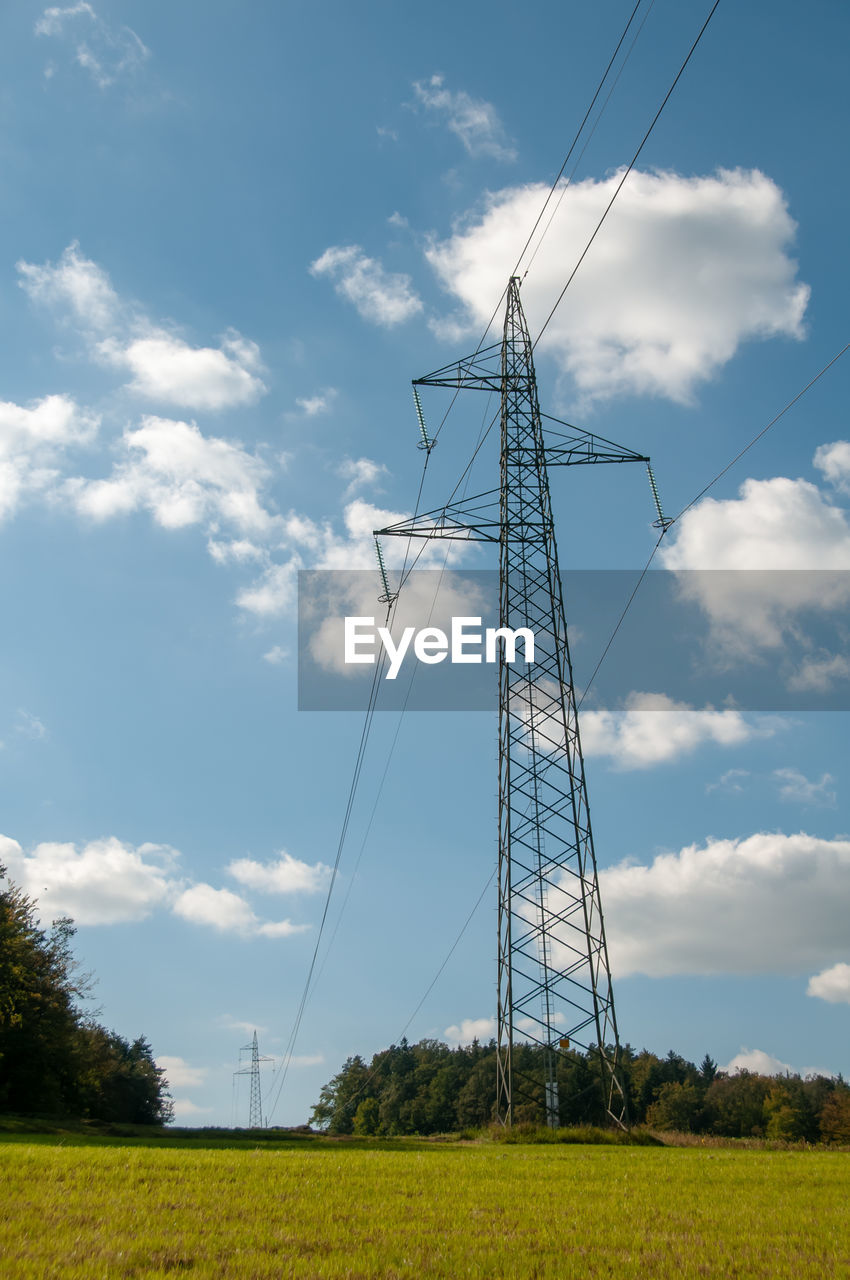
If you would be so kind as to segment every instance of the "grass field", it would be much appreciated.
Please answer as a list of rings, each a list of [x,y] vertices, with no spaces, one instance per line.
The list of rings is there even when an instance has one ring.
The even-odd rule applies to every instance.
[[[250,1148],[126,1143],[21,1137],[0,1144],[0,1274],[7,1277],[97,1280],[101,1277],[172,1277],[177,1273],[248,1280],[263,1277],[632,1277],[722,1277],[726,1280],[816,1280],[850,1276],[850,1154],[839,1152],[640,1147],[471,1145],[422,1143],[345,1144],[316,1141]]]

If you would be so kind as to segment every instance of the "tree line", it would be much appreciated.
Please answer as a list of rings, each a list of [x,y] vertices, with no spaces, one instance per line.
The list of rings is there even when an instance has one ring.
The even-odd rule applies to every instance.
[[[850,1087],[839,1077],[807,1077],[791,1074],[768,1076],[744,1070],[727,1075],[707,1053],[699,1067],[671,1050],[665,1058],[627,1045],[621,1049],[620,1063],[631,1123],[651,1128],[740,1138],[753,1136],[791,1141],[850,1143]],[[496,1046],[493,1040],[452,1049],[442,1042],[427,1039],[412,1045],[405,1040],[374,1055],[369,1063],[358,1055],[348,1058],[339,1073],[323,1088],[310,1122],[331,1134],[392,1135],[445,1133],[484,1128],[494,1121],[496,1098]],[[606,1124],[597,1052],[564,1051],[556,1055],[560,1125]],[[544,1124],[544,1051],[540,1046],[516,1045],[513,1051],[514,1121]]]
[[[5,878],[5,869],[0,865],[0,1113],[57,1117],[87,1117],[109,1122],[149,1124],[167,1122],[173,1114],[164,1073],[156,1066],[150,1045],[143,1036],[130,1041],[99,1024],[79,1006],[91,987],[91,979],[80,973],[70,947],[74,929],[71,919],[56,920],[48,930],[39,926],[35,902]]]

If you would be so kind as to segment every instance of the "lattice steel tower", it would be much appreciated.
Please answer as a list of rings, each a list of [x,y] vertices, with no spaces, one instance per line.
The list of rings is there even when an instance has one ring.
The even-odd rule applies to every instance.
[[[503,644],[499,670],[499,790],[497,1107],[500,1120],[509,1125],[521,1100],[541,1098],[540,1082],[518,1068],[520,1042],[541,1046],[544,1065],[543,1096],[547,1124],[559,1125],[558,1056],[572,1049],[590,1050],[597,1063],[606,1112],[614,1123],[625,1123],[626,1108],[618,1061],[619,1047],[548,478],[548,466],[616,463],[649,459],[563,422],[568,432],[543,431],[530,337],[520,301],[520,280],[509,283],[502,341],[418,380],[413,385],[487,390],[501,396],[500,487],[378,531],[382,534],[498,542],[500,565],[500,628],[529,628],[535,636],[535,663],[507,663]]]
[[[251,1053],[250,1065],[235,1071],[234,1075],[246,1075],[250,1076],[249,1129],[264,1127],[263,1122],[261,1090],[260,1063],[274,1060],[267,1056],[260,1056],[258,1048],[258,1037],[255,1029],[253,1036],[252,1043],[241,1048],[239,1053]]]

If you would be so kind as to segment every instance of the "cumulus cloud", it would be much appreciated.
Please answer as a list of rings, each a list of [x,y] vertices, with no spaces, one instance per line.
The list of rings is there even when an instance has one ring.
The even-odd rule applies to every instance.
[[[445,87],[443,75],[434,75],[424,82],[413,82],[416,103],[435,116],[443,120],[450,131],[458,137],[467,153],[473,157],[484,156],[507,162],[516,160],[516,151],[507,139],[504,128],[495,107],[487,101],[474,98],[464,91],[450,91]]]
[[[261,922],[245,899],[225,888],[217,889],[207,883],[198,883],[185,890],[177,896],[173,906],[174,913],[190,923],[210,926],[224,933],[233,933],[245,936],[259,935],[273,937],[283,937],[302,932],[311,926],[303,924],[298,925],[286,920],[275,922]]]
[[[336,388],[328,388],[323,391],[311,397],[296,398],[296,405],[309,417],[313,417],[328,411],[337,394]]]
[[[831,964],[846,949],[848,913],[850,909],[850,841],[841,838],[827,839],[800,833],[789,835],[765,832],[739,839],[709,839],[703,846],[689,845],[678,852],[660,853],[648,866],[626,861],[600,872],[600,889],[605,908],[612,968],[619,977],[639,972],[656,978],[675,974],[810,973],[816,966]]]
[[[248,1035],[252,1035],[255,1030],[260,1035],[269,1029],[255,1021],[248,1021],[236,1019],[228,1014],[221,1015],[217,1020],[218,1025],[227,1030],[233,1030],[242,1032]]]
[[[364,319],[387,328],[403,323],[423,309],[423,304],[413,287],[410,277],[406,274],[387,272],[380,262],[365,255],[359,245],[329,247],[309,268],[313,276],[327,276],[333,281],[336,292],[353,304]]]
[[[21,285],[32,299],[62,313],[82,332],[92,358],[127,371],[132,375],[127,389],[141,397],[185,408],[215,411],[253,403],[267,390],[259,375],[262,367],[258,346],[233,329],[227,330],[217,347],[195,347],[178,335],[153,322],[139,306],[123,301],[114,290],[106,272],[97,264],[81,255],[77,241],[67,247],[57,263],[32,264],[21,260],[17,265]]]
[[[226,334],[219,348],[194,347],[177,337],[160,329],[125,345],[110,339],[101,343],[98,349],[110,363],[129,369],[134,374],[128,388],[140,396],[185,408],[213,411],[254,403],[267,389],[254,371],[260,366],[259,347],[232,331]]]
[[[846,493],[850,493],[850,442],[842,440],[819,446],[815,453],[813,461],[816,468],[820,470],[826,480],[836,488]]]
[[[200,1106],[194,1103],[191,1099],[185,1098],[173,1098],[173,1110],[174,1118],[178,1120],[211,1113],[214,1108]]]
[[[156,908],[167,904],[171,894],[175,852],[167,846],[144,844],[135,848],[112,837],[93,841],[78,848],[72,843],[43,842],[26,854],[18,842],[0,835],[0,864],[5,865],[11,878],[28,894],[38,900],[40,914],[47,919],[67,914],[80,924],[113,924],[142,920]]]
[[[275,645],[263,655],[263,659],[271,665],[281,665],[289,656],[289,650],[279,645]]]
[[[34,264],[21,260],[16,264],[21,286],[34,301],[68,312],[76,323],[88,329],[105,330],[117,319],[122,309],[121,301],[115,292],[105,271],[95,263],[80,254],[78,241],[73,241],[63,252],[57,263]]]
[[[716,782],[707,784],[705,789],[707,794],[716,791],[735,793],[741,793],[745,790],[744,782],[750,775],[749,770],[739,769],[732,769],[723,773]]]
[[[257,579],[238,593],[237,604],[247,612],[261,618],[273,618],[291,610],[296,600],[298,570],[305,567],[351,571],[375,569],[375,544],[373,530],[396,523],[406,518],[405,514],[380,508],[361,499],[355,499],[345,505],[343,513],[343,532],[339,532],[328,522],[319,523],[294,511],[282,518],[279,528],[281,546],[289,550],[290,558],[282,563],[276,562],[268,564]],[[418,562],[419,567],[426,568],[445,563],[453,564],[463,557],[464,549],[461,545],[436,541],[426,546]],[[384,543],[385,561],[390,568],[404,556],[404,540],[392,538]],[[373,606],[380,589],[369,586],[366,593]]]
[[[759,1049],[752,1050],[742,1047],[741,1051],[730,1060],[722,1069],[729,1074],[744,1071],[768,1076],[792,1073],[793,1069],[790,1065],[775,1057]]]
[[[464,1018],[460,1024],[453,1024],[445,1029],[443,1033],[443,1039],[450,1045],[468,1044],[476,1039],[483,1043],[496,1036],[497,1027],[495,1017],[485,1017],[483,1018]]]
[[[228,864],[227,871],[235,879],[246,887],[268,893],[314,893],[325,889],[331,868],[321,863],[308,864],[282,851],[276,861],[264,863],[245,858],[234,860]]]
[[[847,511],[828,500],[817,486],[804,479],[779,477],[763,480],[746,479],[733,499],[705,498],[677,521],[675,540],[661,547],[663,567],[676,571],[711,570],[680,573],[682,596],[697,603],[709,620],[712,645],[734,658],[750,656],[754,650],[776,650],[798,631],[799,616],[806,610],[825,616],[850,605],[850,527]],[[817,651],[803,655],[799,669],[788,676],[790,688],[823,691],[850,673],[845,656]]]
[[[178,851],[169,846],[147,843],[134,847],[110,836],[78,847],[72,843],[42,842],[27,854],[18,842],[0,834],[0,865],[7,867],[9,878],[36,901],[42,920],[68,915],[81,925],[111,925],[143,920],[156,909],[164,909],[189,922],[244,937],[287,937],[310,929],[310,924],[296,924],[289,920],[267,921],[258,916],[245,898],[225,888],[217,888],[205,882],[191,883],[180,872]],[[265,864],[242,860],[232,864],[241,883],[262,892],[311,892],[323,886],[329,869],[320,864],[311,866],[284,854],[276,862]]]
[[[345,494],[348,498],[358,490],[368,486],[376,485],[383,477],[389,474],[385,465],[364,457],[354,460],[346,457],[338,466],[338,473],[347,483]]]
[[[224,521],[244,532],[267,534],[278,522],[262,505],[261,492],[270,475],[265,464],[236,443],[203,435],[195,424],[149,416],[137,428],[124,431],[119,447],[122,457],[108,478],[97,480],[74,478],[66,481],[64,491],[79,512],[99,522],[132,511],[147,510],[164,528],[180,528],[188,525]],[[240,545],[246,559],[254,558],[257,551],[250,542],[230,543],[228,553],[215,544],[215,559],[238,558]]]
[[[586,755],[607,757],[620,769],[647,768],[686,756],[705,744],[725,746],[738,745],[771,732],[773,727],[752,723],[736,710],[695,709],[664,694],[633,692],[626,698],[624,711],[594,710],[584,711],[581,722],[583,748]],[[557,741],[563,743],[563,734],[560,730]]]
[[[830,1003],[850,1003],[850,964],[840,962],[811,977],[807,987],[807,995],[821,999]]]
[[[697,386],[730,360],[744,341],[778,336],[801,338],[809,287],[796,281],[796,264],[787,254],[796,229],[779,187],[760,171],[722,170],[711,176],[687,178],[673,173],[631,173],[609,217],[541,339],[541,348],[552,354],[585,402],[629,394],[660,396],[685,404],[692,400]],[[531,184],[490,194],[483,213],[470,214],[446,241],[434,240],[426,254],[445,289],[461,300],[462,312],[452,323],[439,322],[456,339],[458,322],[474,333],[487,322],[515,260],[516,245],[523,242],[549,189],[543,184]],[[615,190],[622,174],[599,181],[590,180],[567,186],[523,288],[523,304],[533,334],[541,326]]]
[[[88,444],[95,438],[100,422],[99,417],[81,408],[69,396],[53,394],[24,407],[11,402],[0,402],[0,520],[11,517],[24,499],[53,490],[59,473],[57,467],[70,449]]]
[[[836,792],[830,787],[834,780],[831,774],[825,772],[819,781],[809,780],[799,769],[788,767],[774,770],[774,776],[779,783],[779,794],[781,799],[800,803],[812,807],[834,807],[836,802]]]
[[[48,7],[35,23],[35,35],[67,39],[73,51],[74,62],[88,72],[99,88],[106,89],[120,79],[139,70],[150,56],[150,51],[135,32],[128,25],[115,28],[104,21],[86,0],[80,0],[76,4],[65,7]]]
[[[241,609],[260,618],[269,618],[276,617],[292,609],[296,601],[297,589],[297,574],[301,563],[294,558],[284,563],[275,563],[266,567],[258,579],[237,593],[236,602]]]
[[[789,1074],[798,1074],[806,1078],[816,1076],[829,1076],[833,1074],[827,1069],[814,1067],[805,1067],[800,1070],[760,1049],[749,1049],[743,1046],[740,1051],[721,1070],[729,1074],[746,1071],[751,1073],[771,1076]]]
[[[174,1089],[199,1087],[204,1084],[208,1071],[206,1067],[194,1067],[187,1063],[182,1057],[164,1055],[156,1058],[156,1065],[165,1072],[169,1086]]]
[[[17,732],[35,741],[40,741],[49,736],[49,731],[42,721],[37,716],[22,707],[18,712],[16,727]]]

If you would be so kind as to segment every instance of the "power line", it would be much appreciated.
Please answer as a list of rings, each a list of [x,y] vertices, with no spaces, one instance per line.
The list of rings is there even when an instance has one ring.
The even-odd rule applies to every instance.
[[[596,227],[575,265],[549,314],[532,345],[532,350],[536,347],[598,234],[625,182],[635,165],[643,149],[702,38],[721,0],[714,0],[714,4],[655,115],[617,186]]]
[[[578,706],[582,705],[627,615],[666,533],[674,525],[709,492],[712,487],[789,411],[850,348],[849,342],[819,370],[800,391],[719,471],[676,515],[667,522],[649,556],[586,685]]]
[[[518,274],[520,266],[576,147],[640,7],[644,0],[637,0],[608,63],[602,75],[589,105],[573,139],[515,264],[511,277]],[[576,163],[579,163],[606,109],[621,74],[655,1],[651,0],[649,8],[629,49],[612,88],[607,97]],[[481,350],[494,320],[499,312],[507,291],[505,286],[488,321],[474,354]],[[435,443],[459,395],[459,388],[452,397],[432,438]],[[561,192],[559,203],[575,172],[575,166]],[[541,237],[541,244],[552,219]],[[538,243],[531,261],[540,247]],[[525,274],[531,266],[530,261]]]

